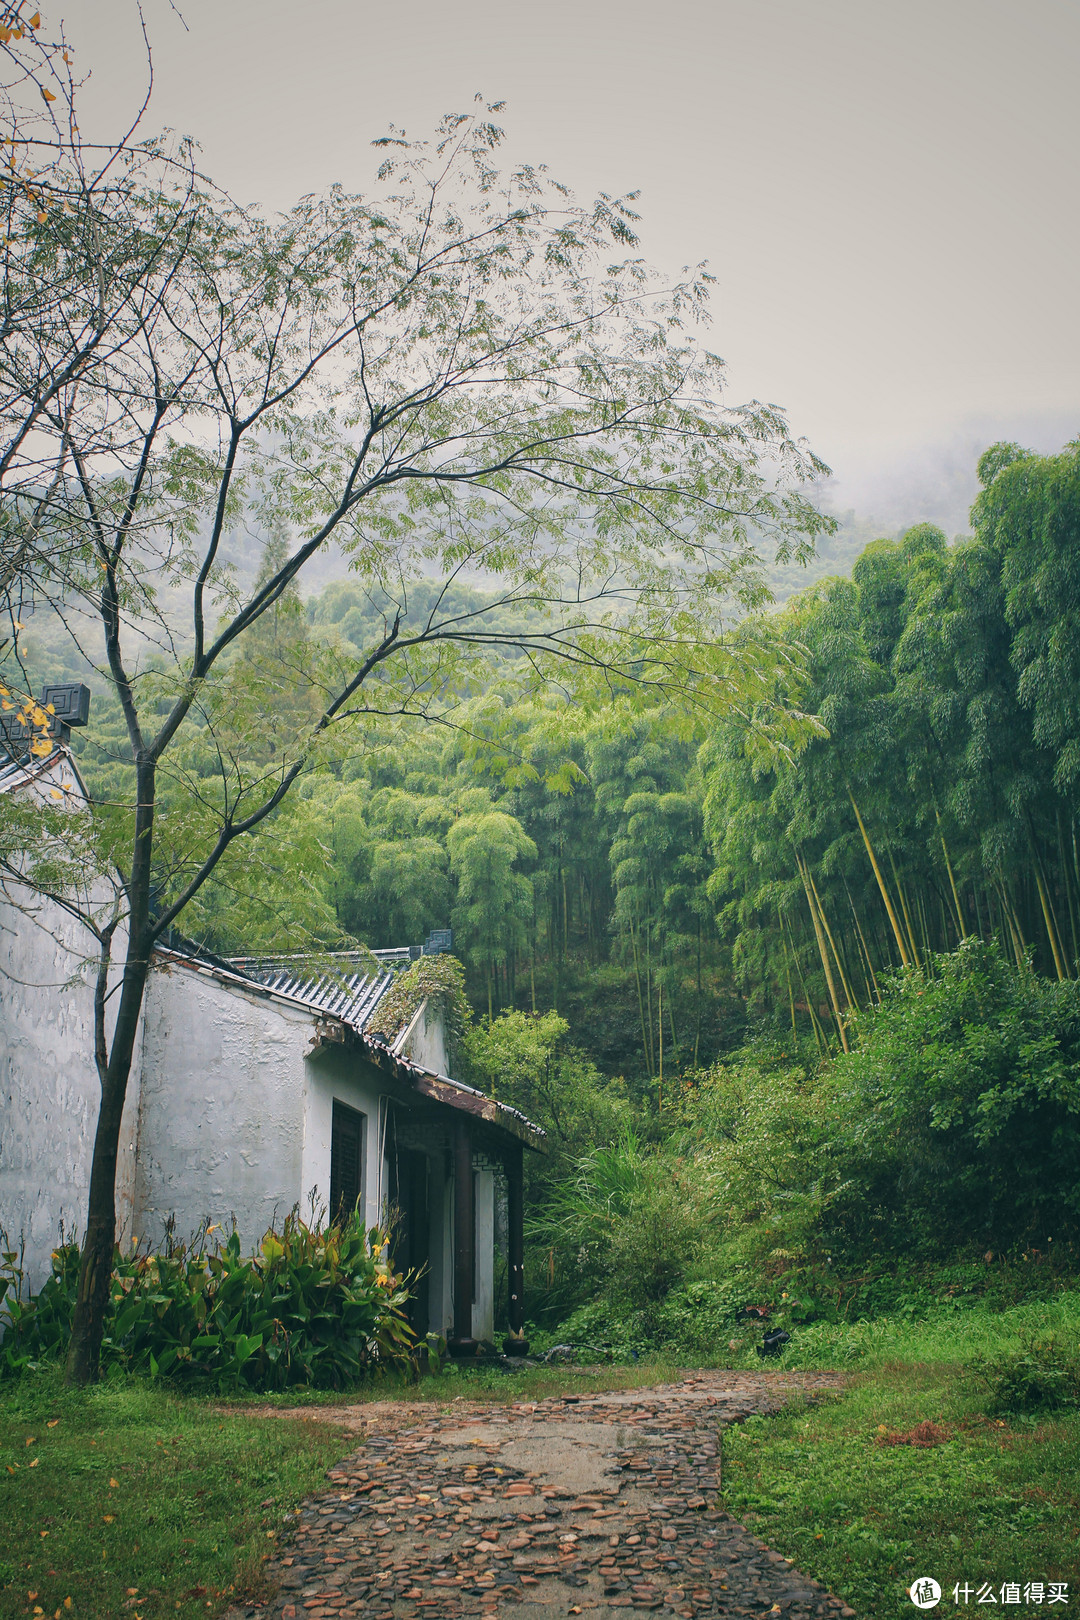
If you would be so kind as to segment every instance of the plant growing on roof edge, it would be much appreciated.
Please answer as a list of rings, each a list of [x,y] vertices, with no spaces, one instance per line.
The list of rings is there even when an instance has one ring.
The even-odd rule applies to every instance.
[[[471,1015],[464,988],[464,973],[460,962],[448,953],[419,957],[399,974],[378,1004],[367,1026],[367,1032],[385,1037],[391,1043],[405,1030],[425,1000],[442,1019],[448,1061],[453,1068],[455,1053]]]

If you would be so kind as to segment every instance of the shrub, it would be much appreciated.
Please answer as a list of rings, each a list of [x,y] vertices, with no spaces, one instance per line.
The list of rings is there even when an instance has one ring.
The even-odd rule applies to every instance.
[[[849,1175],[849,1192],[824,1211],[823,1227],[837,1241],[864,1247],[876,1240],[899,1252],[916,1248],[938,1253],[969,1245],[1006,1249],[1020,1242],[1070,1239],[1080,1231],[1080,981],[1048,982],[1006,961],[997,945],[969,939],[956,952],[931,959],[926,975],[909,973],[894,981],[881,1006],[861,1019],[857,1050],[831,1068],[839,1154]]]
[[[412,1367],[416,1342],[403,1311],[408,1298],[403,1281],[389,1266],[386,1235],[374,1228],[369,1234],[356,1213],[340,1224],[310,1226],[293,1210],[279,1231],[269,1230],[253,1253],[244,1258],[236,1231],[224,1242],[206,1246],[214,1228],[191,1243],[170,1245],[164,1254],[116,1252],[102,1354],[103,1368],[145,1371],[174,1381],[197,1381],[216,1388],[280,1389],[295,1385],[340,1388],[372,1371]],[[0,1352],[0,1376],[13,1376],[32,1363],[65,1354],[78,1283],[80,1255],[76,1244],[66,1244],[53,1253],[52,1272],[36,1296],[23,1297],[23,1279],[16,1252],[4,1252],[0,1269],[0,1321],[5,1329]]]
[[[839,1154],[834,1115],[834,1095],[830,1075],[816,1073],[782,1051],[760,1042],[711,1067],[680,1099],[679,1140],[682,1153],[693,1160],[696,1176],[710,1185],[728,1237],[744,1239],[739,1246],[748,1261],[758,1269],[782,1270],[809,1256],[824,1209],[846,1190],[847,1169]]]
[[[988,1410],[1003,1412],[1031,1412],[1080,1406],[1080,1348],[1075,1344],[1064,1344],[1053,1334],[1039,1336],[1023,1334],[1018,1349],[990,1358],[974,1358],[966,1371],[989,1390]]]
[[[602,1287],[609,1300],[634,1309],[654,1305],[684,1278],[707,1241],[712,1215],[705,1185],[690,1167],[669,1153],[647,1149],[630,1130],[624,1130],[610,1146],[598,1148],[576,1160],[571,1179],[553,1191],[543,1214],[531,1225],[531,1236],[559,1251],[562,1273],[574,1276],[578,1301]]]

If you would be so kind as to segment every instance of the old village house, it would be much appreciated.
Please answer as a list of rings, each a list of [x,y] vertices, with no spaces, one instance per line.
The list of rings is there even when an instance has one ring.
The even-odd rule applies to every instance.
[[[168,1221],[179,1235],[234,1221],[247,1248],[296,1204],[362,1210],[369,1227],[394,1214],[397,1263],[420,1274],[414,1311],[417,1330],[444,1332],[459,1354],[493,1338],[498,1321],[508,1320],[512,1335],[522,1329],[522,1163],[524,1150],[544,1150],[543,1132],[520,1113],[450,1077],[442,1018],[429,1001],[412,1008],[403,1027],[386,1035],[371,1032],[378,1008],[418,951],[395,949],[335,958],[309,973],[300,959],[222,961],[184,948],[155,951],[125,1113],[117,1194],[122,1240],[159,1244]],[[93,1053],[93,940],[62,908],[9,879],[0,892],[0,1222],[13,1243],[23,1242],[32,1286],[40,1286],[62,1229],[75,1230],[85,1211],[99,1088]],[[62,729],[48,758],[0,763],[0,791],[61,799],[76,813],[86,813],[87,797]],[[507,1254],[508,1300],[495,1300],[496,1252]]]

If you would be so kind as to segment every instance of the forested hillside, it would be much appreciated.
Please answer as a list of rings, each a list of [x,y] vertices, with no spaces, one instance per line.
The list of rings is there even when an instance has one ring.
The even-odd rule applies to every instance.
[[[1075,976],[1080,922],[1080,865],[1075,814],[1080,742],[1075,616],[1080,552],[1080,458],[1074,448],[1047,459],[997,445],[982,458],[972,537],[952,543],[928,524],[864,546],[849,577],[824,578],[735,633],[784,647],[805,721],[792,747],[763,748],[744,715],[718,727],[708,713],[639,691],[597,691],[591,704],[530,692],[527,660],[511,654],[491,665],[484,687],[444,691],[438,724],[394,712],[372,718],[346,757],[324,757],[257,840],[244,840],[186,917],[186,930],[219,951],[420,943],[431,928],[452,925],[477,1012],[558,1010],[589,1057],[645,1094],[672,1077],[707,1064],[761,1022],[814,1040],[822,1052],[852,1045],[858,1012],[878,1002],[886,976],[979,935],[1054,980]],[[362,653],[382,627],[386,604],[352,578],[332,582],[306,603],[288,593],[233,662],[236,726],[251,760],[270,772],[283,738],[307,720],[319,698],[303,677],[316,643]],[[99,688],[82,763],[105,806],[126,770],[118,709]],[[171,795],[191,815],[200,777],[214,778],[221,761],[195,723]],[[415,619],[429,613],[438,588],[420,583],[408,604]],[[485,599],[461,584],[449,600],[464,615]],[[264,569],[278,565],[288,542],[279,534],[267,544]]]

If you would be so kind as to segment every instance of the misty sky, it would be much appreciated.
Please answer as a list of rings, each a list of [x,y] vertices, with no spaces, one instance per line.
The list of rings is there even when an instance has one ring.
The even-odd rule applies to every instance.
[[[167,125],[200,141],[206,170],[240,200],[278,207],[334,181],[367,190],[376,164],[369,142],[393,122],[419,137],[446,111],[467,110],[475,93],[504,101],[510,156],[544,163],[579,194],[640,189],[644,254],[666,272],[706,258],[718,278],[712,345],[729,360],[732,397],[774,400],[836,471],[839,499],[908,522],[938,501],[940,521],[961,523],[976,448],[1003,435],[1049,451],[1080,432],[1080,301],[1077,297],[1080,8],[1073,0],[557,0],[527,6],[511,0],[413,0],[407,5],[338,0],[286,5],[277,0],[175,0],[143,0],[154,55],[155,89],[147,130]],[[83,133],[115,125],[137,98],[145,69],[133,0],[72,0],[62,14],[94,83],[84,99]]]

